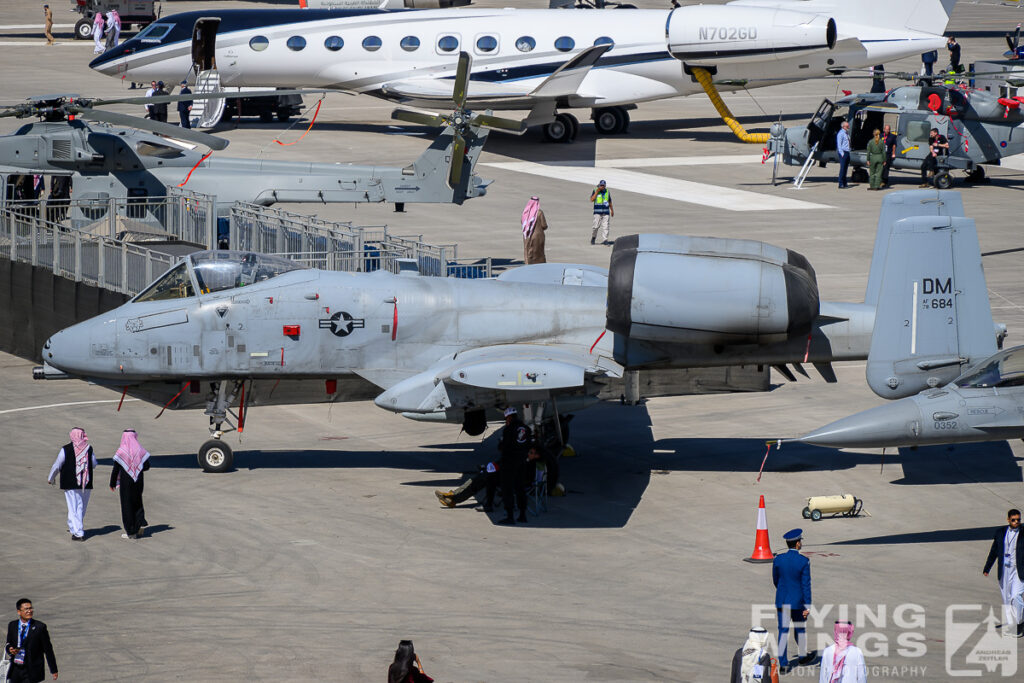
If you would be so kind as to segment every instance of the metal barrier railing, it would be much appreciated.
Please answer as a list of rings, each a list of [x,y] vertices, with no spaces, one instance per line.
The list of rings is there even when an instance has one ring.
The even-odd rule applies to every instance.
[[[208,249],[217,248],[217,225],[214,197],[179,188],[168,188],[168,196],[152,197],[109,197],[90,199],[55,199],[48,197],[32,200],[17,200],[3,201],[0,206],[26,216],[38,216],[53,224],[94,235],[129,241],[152,235],[164,239],[173,239],[201,245]]]
[[[0,208],[0,257],[52,270],[57,275],[129,295],[137,294],[156,278],[170,267],[173,257],[122,241],[67,228],[59,223],[48,221],[41,216],[8,206]]]

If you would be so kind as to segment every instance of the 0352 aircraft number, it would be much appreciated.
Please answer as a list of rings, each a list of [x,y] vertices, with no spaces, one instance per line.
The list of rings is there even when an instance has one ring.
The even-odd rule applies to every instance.
[[[957,429],[957,421],[934,421],[934,430],[953,430]]]
[[[755,40],[757,37],[757,27],[719,27],[707,26],[698,28],[698,39],[703,41],[726,40]]]

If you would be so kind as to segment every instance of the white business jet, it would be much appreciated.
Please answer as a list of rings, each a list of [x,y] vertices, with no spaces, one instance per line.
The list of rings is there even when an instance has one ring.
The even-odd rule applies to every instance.
[[[369,94],[411,106],[438,109],[450,107],[459,53],[468,51],[473,57],[467,104],[474,109],[529,110],[524,125],[545,124],[545,133],[552,141],[571,141],[580,125],[565,109],[588,108],[600,134],[624,133],[636,103],[706,91],[717,103],[716,85],[733,89],[796,81],[887,62],[944,47],[943,33],[956,0],[737,0],[724,5],[692,5],[670,10],[615,10],[611,11],[450,9],[404,11],[287,9],[273,10],[208,10],[164,16],[131,39],[97,57],[90,66],[105,74],[138,82],[175,82],[190,74],[218,73],[221,86],[298,87],[331,88]]]

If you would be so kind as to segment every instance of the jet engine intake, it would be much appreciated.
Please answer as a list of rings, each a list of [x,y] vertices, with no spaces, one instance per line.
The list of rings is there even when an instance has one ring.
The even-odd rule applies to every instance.
[[[676,9],[671,13],[666,28],[668,52],[674,57],[695,66],[710,66],[726,62],[737,63],[762,60],[768,56],[783,59],[804,51],[833,49],[837,39],[836,20],[825,16],[765,7],[717,5],[697,5]]]
[[[772,343],[808,333],[819,312],[819,296],[814,270],[803,255],[758,241],[704,237],[649,234],[625,236],[615,241],[609,269],[607,329],[628,338],[660,342],[727,345]]]

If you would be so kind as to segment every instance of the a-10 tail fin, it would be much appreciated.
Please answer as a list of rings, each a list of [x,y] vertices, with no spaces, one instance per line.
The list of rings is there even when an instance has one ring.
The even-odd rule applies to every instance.
[[[974,220],[964,217],[960,193],[926,190],[896,193],[885,198],[881,211],[865,301],[876,305],[875,318],[866,372],[868,384],[876,394],[885,398],[901,398],[930,387],[944,384],[958,376],[967,365],[992,355],[997,350],[996,327],[993,323]]]

